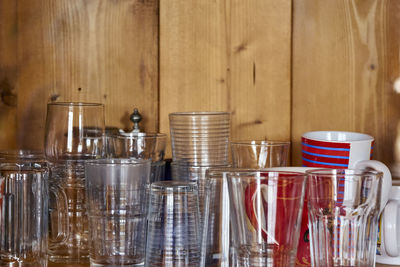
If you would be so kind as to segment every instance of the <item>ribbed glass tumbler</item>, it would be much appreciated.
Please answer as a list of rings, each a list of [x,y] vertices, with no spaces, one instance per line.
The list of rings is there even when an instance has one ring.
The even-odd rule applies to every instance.
[[[184,161],[191,165],[223,165],[228,163],[228,155],[230,132],[230,113],[226,112],[179,112],[175,113],[170,113],[169,116],[173,161]]]
[[[150,190],[150,201],[148,219],[147,242],[145,267],[163,266],[168,267],[197,267],[200,263],[200,244],[198,192],[196,183],[181,181],[162,181],[153,183]]]
[[[47,267],[48,218],[48,169],[40,166],[32,166],[30,162],[26,164],[20,161],[17,163],[0,163],[0,266],[11,267]]]
[[[321,169],[308,171],[308,198],[311,250],[311,265],[315,267],[366,267],[375,266],[375,259],[377,240],[377,235],[381,196],[382,172],[345,169]]]

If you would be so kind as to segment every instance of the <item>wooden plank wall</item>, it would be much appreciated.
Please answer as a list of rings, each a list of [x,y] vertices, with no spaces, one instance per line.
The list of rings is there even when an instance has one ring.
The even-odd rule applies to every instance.
[[[168,113],[178,111],[219,110],[232,112],[232,139],[290,139],[290,64],[291,0],[273,1],[260,0],[244,1],[239,0],[225,1],[171,0],[160,2],[160,128],[162,132],[169,132]]]
[[[398,134],[397,130],[400,117],[400,95],[394,91],[394,82],[400,75],[400,5],[400,1],[392,0],[325,1],[313,0],[295,0],[294,4],[293,43],[293,74],[292,139],[294,146],[294,163],[300,163],[300,138],[302,133],[311,130],[342,130],[364,132],[370,134],[376,138],[374,150],[374,157],[388,164],[393,163],[394,151],[394,142]]]
[[[400,97],[393,89],[394,82],[400,75],[399,49],[400,27],[400,3],[396,0],[347,0],[329,1],[307,0],[218,0],[214,1],[178,0],[163,1],[153,0],[57,0],[0,0],[0,148],[40,148],[42,144],[46,103],[50,101],[94,101],[106,103],[106,125],[125,128],[130,127],[128,117],[134,107],[138,107],[145,117],[144,130],[169,132],[168,113],[175,111],[204,110],[226,110],[232,112],[232,139],[280,139],[291,140],[293,144],[292,163],[300,164],[299,141],[302,133],[311,130],[334,129],[367,132],[377,138],[374,157],[388,163],[394,162],[394,148],[400,114]]]
[[[7,92],[7,88],[11,88],[13,93],[19,97],[12,107],[3,101],[0,118],[1,132],[6,131],[6,126],[16,119],[16,133],[13,127],[5,134],[0,134],[0,143],[2,147],[13,146],[23,148],[40,149],[43,145],[43,140],[46,104],[51,101],[75,101],[100,102],[106,105],[106,125],[124,128],[132,127],[128,117],[134,107],[138,107],[144,115],[144,126],[151,131],[158,131],[158,0],[139,1],[133,0],[120,1],[104,0],[41,0],[37,1],[17,0],[0,0],[0,48],[6,47],[0,50],[0,91]],[[10,136],[15,136],[15,143],[9,142]]]

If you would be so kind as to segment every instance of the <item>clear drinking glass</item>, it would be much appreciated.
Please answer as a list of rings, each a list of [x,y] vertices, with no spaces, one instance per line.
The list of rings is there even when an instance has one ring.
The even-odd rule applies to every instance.
[[[118,134],[114,133],[106,136],[106,155],[110,158],[121,158],[144,159],[152,159],[151,174],[151,182],[163,180],[165,175],[165,163],[164,158],[167,139],[167,135],[162,133],[132,133]]]
[[[90,261],[91,266],[136,266],[144,264],[145,255],[147,212],[147,191],[150,184],[150,160],[114,159],[102,159],[86,162],[85,167],[86,178],[87,208],[89,220],[89,227]]]
[[[0,266],[7,266],[34,267],[47,266],[48,218],[48,187],[47,183],[48,175],[48,169],[40,166],[32,166],[29,162],[26,166],[21,162],[18,163],[0,163]]]
[[[49,228],[49,260],[58,263],[83,264],[89,262],[88,234],[88,222],[86,210],[86,203],[84,165],[86,160],[99,158],[103,155],[104,117],[104,105],[96,103],[48,103],[47,110],[45,137],[45,156],[49,164],[50,170],[49,185],[67,198],[68,207],[67,211],[59,210],[63,208],[50,201]],[[58,229],[65,229],[64,235],[60,235]]]
[[[202,225],[201,263],[201,267],[226,267],[233,266],[232,261],[230,266],[230,205],[227,178],[227,173],[231,172],[232,168],[211,168],[206,171],[204,206],[204,221]]]
[[[162,133],[129,133],[125,134],[115,134],[107,135],[107,139],[106,152],[109,157],[116,158],[135,158],[150,159],[154,162],[161,161],[164,159],[166,145],[167,139],[167,135]]]
[[[321,169],[308,171],[308,212],[310,228],[311,258],[311,265],[317,267],[349,266],[360,267],[366,267],[375,266],[375,256],[376,252],[378,223],[380,211],[382,172],[345,169]]]
[[[200,262],[200,245],[198,193],[196,183],[181,181],[160,181],[152,184],[150,191],[150,201],[148,219],[147,242],[145,267],[161,266],[170,267],[180,267],[199,266]]]
[[[295,266],[296,254],[299,237],[301,218],[305,188],[306,177],[304,173],[272,171],[250,171],[232,172],[227,174],[229,193],[230,197],[232,234],[237,266],[260,266],[288,267]]]
[[[174,161],[185,161],[192,165],[223,165],[228,163],[229,157],[228,151],[229,147],[230,129],[230,113],[226,112],[177,112],[169,114],[170,131],[171,135],[172,155]]]
[[[232,159],[232,163],[233,167],[258,169],[262,168],[279,167],[287,166],[288,156],[289,154],[290,142],[280,141],[253,141],[236,141],[230,143]]]

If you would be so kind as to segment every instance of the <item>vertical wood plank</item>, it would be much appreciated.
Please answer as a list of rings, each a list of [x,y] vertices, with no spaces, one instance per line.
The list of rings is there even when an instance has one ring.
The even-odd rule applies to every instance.
[[[16,129],[17,93],[15,88],[15,84],[17,75],[17,55],[16,51],[17,37],[16,31],[17,23],[16,18],[17,6],[15,1],[0,1],[0,149],[11,149],[16,147]]]
[[[212,110],[232,112],[232,139],[290,139],[290,67],[291,1],[253,0],[246,1],[232,0],[202,1],[186,0],[160,1],[160,131],[169,133],[168,113],[179,111],[203,111]]]
[[[76,1],[62,0],[58,1],[44,0],[36,1],[18,0],[18,64],[19,72],[17,87],[19,93],[18,106],[18,142],[21,147],[41,148],[43,141],[46,103],[50,101],[79,101],[104,103],[106,107],[106,125],[122,128],[132,127],[129,121],[129,115],[136,106],[144,116],[143,126],[146,131],[157,131],[158,116],[158,0],[126,0],[122,1],[104,0],[80,0]]]
[[[370,134],[376,138],[373,157],[388,164],[393,161],[393,149],[397,123],[400,117],[400,95],[393,90],[393,84],[400,75],[399,69],[400,39],[400,2],[395,0],[343,0],[335,1],[299,0],[294,2],[293,45],[293,72],[292,139],[295,144],[294,157],[294,164],[301,164],[301,156],[300,137],[305,132],[315,130],[340,130],[364,132]]]

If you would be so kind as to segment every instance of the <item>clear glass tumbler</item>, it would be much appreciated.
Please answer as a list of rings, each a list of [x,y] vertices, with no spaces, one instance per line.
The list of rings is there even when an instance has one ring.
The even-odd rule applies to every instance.
[[[84,171],[84,164],[86,160],[99,158],[103,155],[104,121],[104,105],[96,103],[55,103],[47,104],[47,111],[45,135],[45,156],[50,168],[49,186],[60,193],[57,194],[66,196],[68,206],[67,211],[50,199],[49,216],[49,260],[56,263],[84,264],[89,262],[88,232],[88,222],[86,210],[85,176]]]
[[[282,167],[287,166],[290,144],[290,142],[280,141],[257,141],[253,140],[251,141],[235,141],[230,143],[231,152],[232,158],[232,163],[233,167],[244,168],[250,168],[257,169],[275,167]]]
[[[48,169],[40,166],[34,167],[29,163],[25,166],[23,162],[19,161],[18,163],[0,163],[0,266],[5,266],[36,267],[47,266],[48,218],[48,187],[47,183],[48,175]]]
[[[136,266],[144,264],[145,254],[147,216],[147,193],[150,182],[150,160],[114,159],[102,159],[86,162],[85,167],[86,178],[87,208],[89,220],[89,232],[90,262],[91,266]]]
[[[227,173],[232,172],[232,168],[211,168],[206,171],[204,204],[203,205],[204,209],[202,229],[201,260],[201,267],[225,267],[234,266],[230,260],[230,240],[231,236],[230,231],[230,206],[227,177]]]
[[[380,211],[382,172],[345,169],[321,169],[308,171],[308,212],[310,228],[311,258],[311,265],[315,267],[366,267],[375,266],[378,223]]]
[[[127,133],[123,134],[117,133],[113,133],[106,136],[106,156],[109,158],[121,158],[144,159],[152,159],[151,174],[151,182],[163,180],[165,176],[165,163],[164,158],[167,139],[167,135],[162,133]]]
[[[249,171],[233,172],[227,174],[228,185],[230,198],[232,234],[237,266],[282,267],[290,267],[295,266],[296,255],[299,236],[302,210],[305,191],[306,175],[302,173],[274,171]]]
[[[196,183],[181,181],[160,181],[152,184],[150,191],[150,201],[148,219],[147,242],[145,267],[163,266],[168,267],[186,267],[199,266],[200,262],[200,244],[198,192]]]

